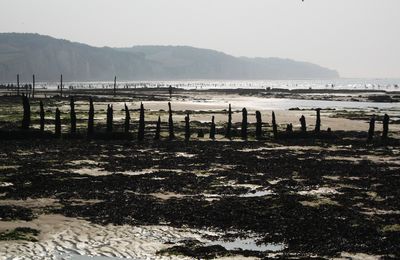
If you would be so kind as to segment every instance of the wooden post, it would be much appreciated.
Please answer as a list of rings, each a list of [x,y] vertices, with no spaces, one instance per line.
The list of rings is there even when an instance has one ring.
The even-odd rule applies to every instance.
[[[226,133],[226,138],[231,139],[232,137],[231,131],[232,127],[232,115],[231,104],[229,104],[228,117],[228,121]]]
[[[210,139],[214,140],[215,138],[216,125],[215,124],[215,118],[213,115],[212,117],[210,131]]]
[[[107,108],[107,132],[110,133],[112,132],[113,128],[113,107],[112,105],[108,105]]]
[[[242,119],[241,132],[241,136],[243,140],[247,140],[248,133],[247,132],[248,125],[247,118],[247,112],[246,108],[243,108],[242,111]]]
[[[20,93],[20,87],[19,74],[17,74],[17,94],[19,97]]]
[[[321,123],[320,114],[320,110],[322,109],[318,108],[316,110],[317,116],[316,114],[316,119],[315,132],[318,133],[320,132]]]
[[[126,104],[126,103],[124,104],[125,110],[125,125],[124,123],[125,129],[125,133],[127,134],[129,133],[130,125],[130,119],[131,119],[129,110]]]
[[[22,129],[28,130],[30,126],[31,120],[31,116],[30,105],[29,100],[27,96],[23,94],[22,96],[23,104],[23,116],[22,125]]]
[[[190,138],[190,119],[189,114],[188,112],[185,118],[185,141],[188,142]]]
[[[154,140],[159,140],[160,138],[161,124],[161,120],[159,115],[158,120],[156,126],[156,130]]]
[[[172,115],[172,111],[171,104],[172,103],[168,102],[169,110],[169,121],[168,119],[169,127],[169,139],[171,140],[175,138],[174,131],[173,120]]]
[[[307,129],[306,124],[306,120],[303,114],[299,120],[301,124],[301,130],[302,132],[306,132]]]
[[[114,93],[113,93],[115,97],[116,95],[116,82],[117,78],[115,75],[114,80]]]
[[[44,131],[45,119],[45,115],[44,106],[42,101],[40,101],[40,131],[42,132]]]
[[[72,135],[76,134],[76,115],[75,108],[74,99],[71,95],[70,104],[70,119],[71,127],[70,132]]]
[[[257,139],[261,139],[262,137],[262,120],[260,111],[256,111],[256,137]]]
[[[278,136],[277,124],[276,123],[276,119],[274,111],[272,111],[272,121],[273,135],[276,140]]]
[[[373,139],[375,127],[375,115],[373,115],[370,120],[369,127],[368,135],[368,139],[366,140],[371,141],[373,140]]]
[[[142,102],[140,108],[139,124],[138,137],[138,141],[140,141],[144,140],[145,124],[145,122],[144,107]]]
[[[32,78],[33,82],[32,89],[32,98],[34,98],[35,92],[35,75],[33,74]]]
[[[61,73],[60,82],[60,95],[62,98],[63,94],[63,76]]]
[[[61,124],[60,111],[57,107],[56,109],[55,120],[55,136],[57,137],[61,137]]]
[[[389,124],[389,116],[386,114],[385,113],[383,120],[383,126],[382,139],[384,139],[384,140],[388,138]]]
[[[92,98],[90,96],[89,103],[89,109],[88,126],[87,133],[88,137],[91,137],[94,133],[94,107]]]

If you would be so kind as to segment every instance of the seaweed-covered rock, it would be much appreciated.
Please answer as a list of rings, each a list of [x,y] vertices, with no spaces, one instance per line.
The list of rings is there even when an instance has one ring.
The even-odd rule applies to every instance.
[[[4,205],[5,206],[0,206],[0,220],[4,221],[21,220],[30,221],[35,218],[31,209],[18,206],[14,206]]]

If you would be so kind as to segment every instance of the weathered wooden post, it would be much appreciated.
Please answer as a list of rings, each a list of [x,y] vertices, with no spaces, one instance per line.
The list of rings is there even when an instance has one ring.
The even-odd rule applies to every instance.
[[[316,118],[315,133],[320,133],[321,124],[320,111],[322,109],[318,108],[317,107],[316,112],[317,113]]]
[[[29,129],[31,121],[31,116],[30,105],[28,97],[26,95],[22,95],[23,107],[23,116],[22,125],[22,129],[26,129],[25,130]]]
[[[108,106],[107,104],[107,132],[110,133],[112,132],[113,128],[113,106],[109,104]]]
[[[61,124],[60,111],[57,107],[56,109],[55,118],[55,136],[57,137],[61,137]]]
[[[63,93],[63,76],[61,73],[60,82],[60,96],[62,99]]]
[[[40,131],[42,132],[44,131],[45,119],[45,115],[44,106],[42,101],[40,101],[40,110],[39,114],[40,118]]]
[[[156,130],[154,138],[154,140],[158,140],[160,139],[161,125],[161,119],[159,115],[158,120],[156,124]]]
[[[215,116],[212,116],[210,131],[210,139],[214,140],[215,138],[216,127],[215,122]]]
[[[20,93],[20,87],[19,74],[17,74],[17,94],[19,97]]]
[[[32,98],[34,98],[35,94],[35,76],[33,73],[32,78],[32,84],[33,82],[32,87]]]
[[[128,134],[130,129],[130,121],[131,117],[130,116],[130,112],[126,104],[126,103],[124,104],[125,110],[125,121],[124,125],[125,133]]]
[[[231,104],[229,104],[228,117],[228,121],[227,126],[226,133],[225,137],[229,139],[233,138],[232,137],[232,132],[231,134],[232,126],[232,115]]]
[[[116,85],[117,87],[116,82],[117,78],[115,75],[114,80],[114,92],[113,93],[115,97],[116,95]]]
[[[139,122],[138,137],[138,141],[140,141],[144,140],[145,128],[145,121],[144,108],[143,103],[141,103],[140,110]]]
[[[71,127],[70,132],[72,135],[76,134],[76,117],[75,106],[74,99],[71,95],[70,102],[70,119]]]
[[[260,111],[256,111],[256,137],[257,139],[261,139],[262,137],[262,120]]]
[[[168,102],[169,110],[169,121],[168,119],[169,126],[169,139],[171,140],[175,138],[174,131],[173,121],[172,114],[171,104],[172,103]]]
[[[241,132],[241,136],[243,140],[247,140],[247,130],[248,126],[247,117],[247,112],[246,108],[243,108],[242,111],[242,117]]]
[[[172,85],[170,85],[169,88],[169,97],[171,100],[172,96]]]
[[[375,128],[375,115],[373,115],[370,120],[368,134],[368,139],[366,140],[371,141],[373,140],[373,139]]]
[[[274,111],[272,111],[272,121],[273,135],[276,140],[278,136],[278,133],[276,119]]]
[[[185,117],[185,140],[186,142],[189,141],[190,137],[190,117],[188,112],[187,115]]]
[[[388,115],[386,114],[385,113],[383,120],[383,126],[382,139],[384,140],[388,138],[389,124],[389,119],[390,119]]]
[[[156,124],[156,130],[154,138],[154,140],[158,140],[160,139],[161,123],[161,119],[159,115],[158,120]]]
[[[306,132],[307,127],[306,126],[306,120],[303,114],[299,120],[301,124],[301,130],[302,132]]]
[[[89,137],[93,136],[94,132],[94,109],[93,100],[90,96],[89,103],[89,109],[88,126],[87,134]]]

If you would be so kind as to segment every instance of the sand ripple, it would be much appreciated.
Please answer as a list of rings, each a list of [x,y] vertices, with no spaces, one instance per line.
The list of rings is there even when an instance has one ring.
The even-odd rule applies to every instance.
[[[167,247],[164,242],[175,242],[187,238],[194,238],[201,239],[200,233],[193,233],[188,230],[179,229],[166,226],[120,226],[110,225],[104,226],[93,224],[87,221],[64,217],[60,215],[43,215],[36,219],[30,222],[18,221],[10,222],[0,221],[0,230],[11,229],[18,227],[31,227],[40,230],[39,242],[13,241],[0,241],[0,259],[30,259],[34,260],[38,259],[74,259],[75,255],[98,256],[127,259],[169,259],[169,257],[156,255],[157,250]]]

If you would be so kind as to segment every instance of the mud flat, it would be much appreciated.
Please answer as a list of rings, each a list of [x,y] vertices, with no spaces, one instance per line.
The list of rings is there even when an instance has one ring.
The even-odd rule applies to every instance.
[[[2,165],[19,165],[19,167],[2,167],[1,182],[9,184],[0,186],[1,228],[3,232],[19,227],[29,227],[39,230],[38,242],[2,241],[2,255],[39,255],[43,257],[55,254],[88,255],[124,258],[134,258],[202,257],[207,258],[238,255],[256,257],[308,257],[312,255],[323,257],[339,257],[343,254],[359,254],[372,257],[381,256],[399,257],[399,177],[400,167],[397,160],[400,148],[398,142],[392,146],[370,145],[342,140],[332,142],[303,140],[300,147],[297,140],[275,142],[193,141],[188,144],[180,141],[138,143],[134,141],[38,140],[26,141],[2,141],[1,151],[8,155],[0,158]],[[103,174],[89,174],[92,167],[95,173],[100,168]],[[235,248],[235,241],[247,246]],[[255,245],[248,247],[249,241]]]

